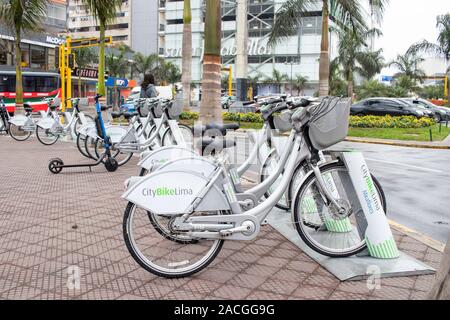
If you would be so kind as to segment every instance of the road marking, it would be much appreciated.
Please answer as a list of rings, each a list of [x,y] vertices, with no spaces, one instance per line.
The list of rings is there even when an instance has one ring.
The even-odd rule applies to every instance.
[[[444,171],[437,170],[411,165],[406,164],[402,163],[394,162],[387,161],[374,159],[370,158],[366,158],[366,160],[370,161],[383,163],[395,165],[399,166],[412,168],[418,170],[435,173],[444,173]]]
[[[445,246],[445,244],[433,239],[430,237],[424,234],[393,221],[394,220],[389,220],[389,225],[390,223],[391,227],[404,234],[430,247],[440,252],[444,252]]]

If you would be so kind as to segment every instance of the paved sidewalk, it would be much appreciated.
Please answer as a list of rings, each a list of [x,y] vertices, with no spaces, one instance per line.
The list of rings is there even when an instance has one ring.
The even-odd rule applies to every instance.
[[[423,299],[432,286],[434,275],[382,279],[380,290],[368,289],[366,281],[340,283],[337,279],[303,253],[298,248],[269,226],[265,226],[257,239],[251,242],[227,242],[216,260],[204,271],[190,278],[173,280],[159,278],[145,271],[135,263],[127,251],[122,236],[122,218],[126,203],[120,197],[125,179],[137,173],[136,159],[125,168],[114,174],[106,173],[103,167],[95,168],[92,173],[85,169],[75,169],[54,177],[47,168],[49,158],[60,157],[67,163],[83,160],[73,144],[59,143],[52,147],[44,147],[33,138],[28,142],[19,143],[0,135],[0,152],[2,164],[0,170],[0,299],[7,299]],[[400,249],[435,268],[439,266],[441,253],[409,237],[395,231],[395,238]],[[79,267],[81,272],[81,289],[72,291],[67,285],[71,266]]]

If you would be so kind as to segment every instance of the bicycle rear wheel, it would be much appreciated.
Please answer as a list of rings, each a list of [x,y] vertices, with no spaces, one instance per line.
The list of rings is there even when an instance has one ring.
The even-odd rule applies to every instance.
[[[122,152],[114,147],[114,144],[111,148],[111,154],[113,158],[117,161],[119,166],[123,166],[124,165],[130,161],[133,155],[133,153],[126,153]],[[97,160],[100,156],[104,151],[103,140],[98,138],[95,144],[95,153]]]
[[[320,190],[317,180],[314,174],[309,175],[295,193],[293,205],[293,213],[294,223],[298,233],[304,242],[313,250],[323,255],[331,257],[346,257],[354,255],[361,252],[366,248],[366,244],[364,236],[366,226],[357,222],[356,212],[360,209],[360,205],[356,199],[348,171],[343,163],[338,162],[322,165],[320,169],[323,178],[333,191],[333,196],[337,199],[340,204],[348,209],[345,215],[340,215],[333,204],[329,204],[325,203],[325,197]],[[386,202],[383,190],[375,177],[372,177],[383,208],[386,213]]]
[[[24,131],[22,127],[17,126],[13,124],[10,124],[9,127],[9,133],[10,135],[14,140],[22,142],[22,141],[26,141],[30,137],[32,133],[29,131]]]
[[[43,145],[50,146],[56,143],[59,139],[59,135],[55,134],[52,133],[50,129],[44,129],[38,126],[36,128],[36,136],[37,138]]]
[[[261,182],[267,179],[274,173],[275,173],[278,165],[279,159],[278,153],[273,149],[267,158],[264,163],[261,170],[260,178]],[[286,192],[283,196],[275,206],[280,209],[287,211],[289,211],[290,207],[289,200]],[[269,198],[273,191],[277,189],[282,178],[281,174],[274,183],[268,189],[265,194],[265,198]]]
[[[158,276],[169,278],[176,278],[187,277],[200,271],[206,267],[213,261],[220,251],[224,242],[223,240],[216,240],[194,239],[186,235],[183,237],[172,232],[169,228],[164,230],[164,235],[159,229],[155,228],[148,212],[132,203],[129,203],[125,211],[123,223],[123,232],[126,245],[130,253],[136,262],[146,270]],[[197,213],[197,215],[204,214],[209,213]]]

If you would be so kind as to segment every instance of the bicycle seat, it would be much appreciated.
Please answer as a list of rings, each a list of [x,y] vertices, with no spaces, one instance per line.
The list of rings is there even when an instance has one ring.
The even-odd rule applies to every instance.
[[[120,117],[124,114],[121,112],[112,112],[111,115],[112,118],[115,119],[121,118]]]
[[[101,106],[101,111],[106,111],[113,108],[111,107],[113,106]]]
[[[27,113],[32,113],[33,109],[32,107],[26,104],[24,106],[24,111]]]
[[[124,118],[127,120],[129,120],[134,117],[139,115],[139,113],[137,112],[126,112],[124,113],[123,114]]]
[[[194,128],[194,132],[201,132],[202,136],[206,134],[207,135],[209,135],[213,137],[219,135],[225,136],[227,133],[227,131],[235,131],[239,129],[240,128],[239,124],[233,123],[231,124],[209,124],[205,126],[197,126]]]
[[[201,149],[201,152],[203,156],[215,154],[215,153],[220,152],[224,149],[231,148],[236,146],[236,142],[232,140],[222,139],[218,138],[212,139],[214,138],[202,138],[198,145]]]

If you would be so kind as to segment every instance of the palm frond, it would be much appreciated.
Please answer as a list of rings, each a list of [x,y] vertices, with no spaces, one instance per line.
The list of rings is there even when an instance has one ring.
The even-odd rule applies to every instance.
[[[296,33],[301,22],[302,15],[309,11],[311,6],[312,0],[288,0],[282,5],[275,15],[275,20],[268,41],[269,45],[275,45],[280,41]]]

